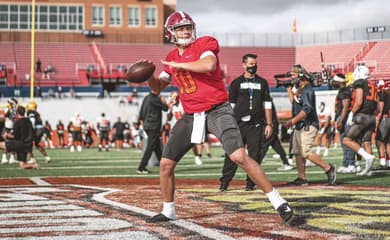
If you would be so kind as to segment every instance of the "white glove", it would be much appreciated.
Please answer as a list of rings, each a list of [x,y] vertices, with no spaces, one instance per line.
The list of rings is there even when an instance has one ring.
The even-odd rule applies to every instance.
[[[322,134],[320,135],[324,134],[325,129],[323,128],[322,127],[319,131],[319,134]]]
[[[353,112],[349,112],[349,114],[347,118],[347,122],[346,122],[348,126],[351,126],[353,123]]]

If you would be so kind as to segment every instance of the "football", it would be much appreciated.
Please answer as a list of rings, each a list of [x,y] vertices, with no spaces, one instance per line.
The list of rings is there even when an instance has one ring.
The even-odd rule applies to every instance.
[[[146,81],[152,76],[154,72],[156,67],[155,66],[151,61],[139,61],[130,66],[126,73],[126,77],[127,81],[134,83],[141,83]]]

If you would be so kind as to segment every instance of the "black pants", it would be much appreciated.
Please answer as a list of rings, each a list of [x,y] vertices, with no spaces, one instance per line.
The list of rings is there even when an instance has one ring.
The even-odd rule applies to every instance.
[[[282,162],[287,165],[288,163],[286,153],[277,135],[277,132],[273,132],[270,138],[266,139],[262,145],[261,146],[259,154],[260,164],[261,162],[265,156],[270,146],[274,149],[276,153],[280,155]]]
[[[145,130],[148,136],[147,141],[147,145],[142,159],[139,165],[138,169],[142,171],[143,170],[145,170],[149,160],[153,152],[154,151],[157,157],[158,161],[160,161],[162,154],[162,148],[161,144],[160,135],[161,134],[159,129],[154,130],[150,130],[146,129]]]
[[[261,140],[264,135],[264,128],[258,124],[246,124],[240,123],[239,126],[243,141],[248,151],[248,155],[260,164],[262,160],[259,154],[259,150],[261,147],[262,142]],[[222,176],[220,179],[221,182],[228,183],[232,180],[236,172],[238,165],[231,160],[227,154],[225,154],[224,164],[222,171]],[[252,187],[255,185],[247,174],[247,186]]]

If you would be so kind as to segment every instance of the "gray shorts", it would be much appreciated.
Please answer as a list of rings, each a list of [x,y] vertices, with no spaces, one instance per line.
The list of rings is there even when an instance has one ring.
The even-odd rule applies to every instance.
[[[375,128],[375,115],[364,114],[362,113],[358,113],[354,116],[353,121],[353,123],[349,129],[346,133],[345,137],[347,137],[360,142],[371,142],[371,137],[373,132]]]
[[[234,113],[229,103],[225,103],[207,112],[206,121],[206,132],[209,132],[215,135],[221,142],[226,153],[231,154],[238,149],[244,146],[238,125],[234,116]],[[190,150],[193,145],[191,142],[191,136],[193,125],[193,115],[184,114],[182,118],[175,124],[171,132],[170,138],[164,148],[162,156],[163,158],[167,158],[177,162]]]
[[[390,117],[387,117],[387,116],[383,118],[380,123],[379,126],[377,134],[378,136],[378,140],[379,140],[386,144],[390,144]]]

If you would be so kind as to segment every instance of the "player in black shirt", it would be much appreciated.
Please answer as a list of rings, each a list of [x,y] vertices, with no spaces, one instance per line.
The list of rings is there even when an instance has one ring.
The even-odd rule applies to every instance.
[[[19,163],[20,168],[25,169],[39,169],[39,165],[35,162],[36,163],[27,163],[27,154],[32,151],[34,135],[32,125],[29,119],[24,117],[25,113],[25,108],[22,106],[18,106],[16,110],[15,120],[12,133],[10,132],[5,132],[3,136],[6,141],[4,142],[0,142],[0,148],[8,151],[9,152],[16,152]]]
[[[390,81],[385,82],[382,80],[379,85],[380,89],[379,96],[379,113],[377,116],[378,121],[378,125],[376,133],[376,139],[379,143],[380,147],[382,148],[380,152],[380,168],[390,168]],[[387,159],[386,157],[387,154]]]
[[[348,148],[343,142],[344,137],[350,126],[347,123],[347,118],[351,102],[352,93],[351,88],[346,86],[346,78],[344,74],[336,74],[333,78],[333,85],[338,91],[335,101],[335,112],[336,128],[340,134],[340,140],[343,152],[343,158],[342,165],[337,171],[340,173],[355,173],[357,170],[355,164],[355,154],[352,149]]]
[[[43,148],[40,144],[42,138],[45,133],[45,129],[40,115],[37,111],[37,104],[33,101],[32,101],[28,103],[27,108],[27,116],[30,121],[31,121],[34,131],[34,142],[35,148],[39,150],[40,153],[44,156],[45,160],[47,163],[51,161],[51,159],[48,155],[44,147]],[[32,151],[30,154],[30,162],[33,162],[32,163],[36,161],[34,158]]]
[[[116,122],[114,123],[113,128],[112,126],[115,135],[116,147],[118,149],[122,149],[123,147],[124,135],[125,127],[125,123],[123,122],[122,121],[120,117],[118,117]]]
[[[377,106],[376,97],[377,91],[374,84],[369,83],[368,80],[370,73],[368,68],[364,65],[360,65],[355,68],[353,75],[354,81],[352,84],[352,107],[348,117],[347,123],[351,125],[344,138],[343,143],[364,158],[366,162],[366,168],[361,172],[357,173],[357,175],[371,175],[371,169],[374,159],[374,155],[372,155],[371,137],[375,127],[375,113]],[[362,141],[363,147],[358,143]]]

